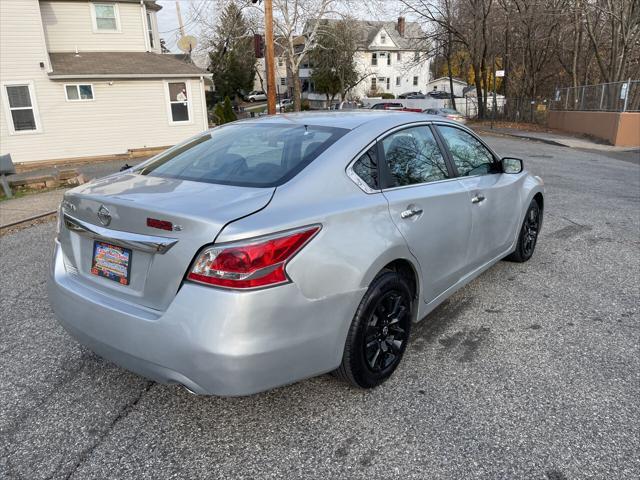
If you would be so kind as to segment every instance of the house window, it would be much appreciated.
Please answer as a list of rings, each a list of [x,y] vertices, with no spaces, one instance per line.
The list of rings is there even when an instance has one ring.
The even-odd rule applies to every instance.
[[[373,51],[371,61],[371,65],[376,66],[377,66],[377,53]]]
[[[386,35],[385,33],[381,33],[380,39],[381,43],[381,44],[385,44],[386,42]]]
[[[278,66],[280,67],[284,66],[284,59],[282,57],[278,57],[277,60]]]
[[[166,82],[169,101],[169,107],[170,123],[186,123],[190,122],[191,101],[189,91],[185,82]]]
[[[413,79],[413,84],[414,86],[418,86],[419,81],[419,77],[418,76],[414,76]]]
[[[92,84],[71,84],[65,86],[66,101],[89,101],[94,99]]]
[[[396,86],[400,86],[401,84],[401,77],[396,77]]]
[[[281,77],[280,80],[280,85],[282,86],[286,86],[286,77]]]
[[[388,76],[386,79],[386,89],[389,90],[390,90],[390,79]]]
[[[387,56],[387,65],[390,66],[391,64],[391,57],[392,57],[391,53],[388,53]]]
[[[93,11],[93,23],[94,31],[103,32],[119,32],[120,30],[118,10],[117,4],[113,3],[91,3],[91,7]]]
[[[148,31],[149,41],[150,48],[154,48],[154,42],[153,27],[151,13],[148,11],[146,15],[147,19],[147,27]]]
[[[398,62],[401,61],[401,52],[397,52],[397,60]]]
[[[6,95],[6,102],[8,113],[7,117],[11,117],[11,122],[8,122],[12,133],[26,133],[39,131],[39,120],[33,92],[33,84],[30,82],[26,84],[19,84],[5,85],[4,92]]]
[[[377,88],[377,79],[374,77],[372,77],[371,80],[371,90],[374,90],[374,92]]]
[[[420,52],[416,51],[414,53],[414,61],[417,62],[420,60]]]

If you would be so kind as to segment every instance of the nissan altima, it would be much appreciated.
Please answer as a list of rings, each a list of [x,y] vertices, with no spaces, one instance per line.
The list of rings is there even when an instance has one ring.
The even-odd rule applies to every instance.
[[[384,382],[400,364],[414,322],[425,320],[437,305],[501,259],[523,262],[532,257],[544,215],[543,180],[526,172],[520,159],[499,156],[468,128],[437,116],[400,112],[347,112],[291,114],[234,122],[200,134],[131,169],[86,184],[66,192],[60,208],[55,250],[48,283],[50,301],[61,324],[72,336],[98,354],[126,368],[159,382],[180,384],[196,394],[247,395],[331,371],[357,388],[372,388]]]

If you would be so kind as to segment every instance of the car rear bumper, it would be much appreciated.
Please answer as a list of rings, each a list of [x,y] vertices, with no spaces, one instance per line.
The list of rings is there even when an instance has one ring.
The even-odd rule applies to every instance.
[[[59,245],[57,241],[48,283],[49,299],[60,323],[73,337],[100,355],[132,371],[161,383],[179,383],[196,393],[230,396],[251,394],[333,370],[339,365],[349,324],[364,291],[360,290],[325,298],[311,299],[305,297],[293,283],[273,288],[248,292],[232,292],[189,283],[184,284],[167,310],[162,312],[149,309],[108,296],[89,287],[77,276],[67,271]]]

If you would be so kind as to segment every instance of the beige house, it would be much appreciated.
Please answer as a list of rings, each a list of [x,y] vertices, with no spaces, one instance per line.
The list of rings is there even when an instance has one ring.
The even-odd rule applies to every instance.
[[[16,163],[118,154],[137,149],[172,145],[208,128],[204,88],[206,72],[171,55],[161,55],[156,15],[161,7],[151,0],[90,1],[86,0],[0,0],[0,154],[10,153]]]

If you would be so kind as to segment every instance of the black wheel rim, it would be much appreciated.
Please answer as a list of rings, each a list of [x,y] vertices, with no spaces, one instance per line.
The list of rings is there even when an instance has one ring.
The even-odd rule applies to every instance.
[[[367,367],[372,371],[376,373],[382,372],[395,366],[400,360],[408,335],[410,316],[410,300],[406,294],[398,291],[389,291],[379,299],[367,323],[364,338],[364,354]]]
[[[523,227],[523,240],[522,247],[524,255],[528,256],[532,255],[535,247],[539,230],[539,209],[535,207],[531,207],[528,212]]]

